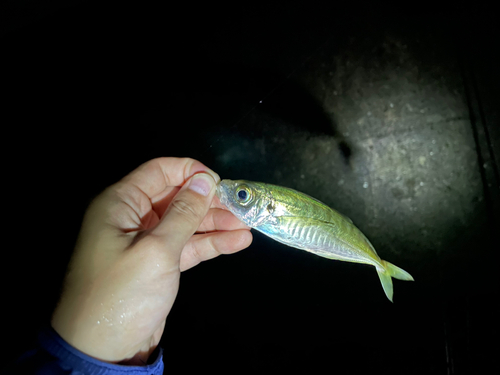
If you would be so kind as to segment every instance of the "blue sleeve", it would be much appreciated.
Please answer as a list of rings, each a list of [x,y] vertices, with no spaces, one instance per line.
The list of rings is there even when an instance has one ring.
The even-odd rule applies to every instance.
[[[159,346],[153,363],[145,366],[125,366],[103,362],[89,356],[81,352],[70,345],[54,330],[50,327],[46,327],[39,332],[38,339],[38,346],[34,349],[22,355],[11,369],[15,373],[24,374],[85,375],[92,375],[96,374],[103,375],[136,375],[145,374],[152,375],[163,374],[164,365],[162,359],[163,350]]]

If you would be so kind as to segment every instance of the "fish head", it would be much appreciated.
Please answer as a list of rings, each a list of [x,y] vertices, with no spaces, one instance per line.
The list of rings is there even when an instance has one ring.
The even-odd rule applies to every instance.
[[[243,180],[232,180],[224,179],[219,182],[216,189],[216,194],[223,205],[240,220],[250,227],[256,227],[266,221],[272,215],[267,208],[271,201],[271,197],[267,192],[265,185],[261,183]]]

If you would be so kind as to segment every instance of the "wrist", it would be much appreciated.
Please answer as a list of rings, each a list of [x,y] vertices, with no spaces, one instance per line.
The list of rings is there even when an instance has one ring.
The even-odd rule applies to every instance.
[[[39,332],[38,339],[41,348],[51,356],[53,363],[55,358],[57,363],[66,370],[70,369],[75,372],[91,374],[105,373],[110,374],[122,374],[126,371],[133,371],[133,373],[149,375],[154,374],[162,374],[164,369],[162,358],[163,351],[160,346],[152,354],[146,364],[118,363],[113,363],[101,360],[82,352],[71,345],[66,341],[51,327],[45,327]],[[136,369],[125,370],[122,366],[136,366]]]

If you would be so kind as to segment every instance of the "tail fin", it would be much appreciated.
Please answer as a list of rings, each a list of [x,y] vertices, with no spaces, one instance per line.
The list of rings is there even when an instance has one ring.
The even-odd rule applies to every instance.
[[[414,281],[413,277],[409,273],[398,267],[386,261],[382,260],[381,262],[385,269],[384,271],[377,270],[382,286],[387,297],[393,303],[393,292],[392,277],[402,280],[410,281]]]

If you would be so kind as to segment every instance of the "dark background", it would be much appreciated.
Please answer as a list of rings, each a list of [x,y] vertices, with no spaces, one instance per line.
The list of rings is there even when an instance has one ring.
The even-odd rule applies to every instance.
[[[364,2],[317,4],[310,2],[263,3],[139,5],[125,2],[37,1],[3,1],[0,22],[2,62],[2,111],[4,231],[3,321],[7,328],[5,360],[17,356],[29,347],[37,328],[49,320],[85,208],[94,195],[144,162],[157,156],[190,156],[203,162],[225,178],[256,180],[290,187],[312,195],[349,216],[373,243],[380,256],[413,274],[415,283],[394,281],[394,305],[387,300],[372,267],[326,260],[277,243],[255,232],[252,247],[235,255],[219,257],[182,274],[180,294],[169,317],[162,342],[167,372],[214,370],[225,373],[262,372],[426,374],[483,374],[498,369],[498,259],[500,134],[499,123],[498,22],[492,9],[465,2],[442,5],[435,2],[396,3]]]

